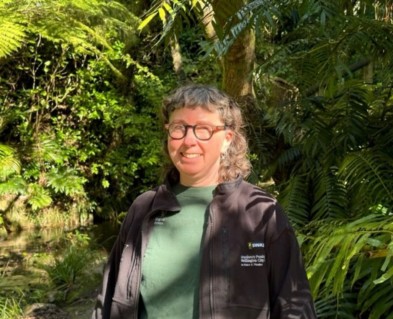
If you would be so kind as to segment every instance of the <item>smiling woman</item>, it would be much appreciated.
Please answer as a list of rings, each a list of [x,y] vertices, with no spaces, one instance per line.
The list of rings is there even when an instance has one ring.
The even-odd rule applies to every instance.
[[[171,164],[167,171],[165,183],[139,196],[130,207],[110,256],[105,270],[102,290],[92,317],[96,319],[147,318],[193,319],[197,318],[238,319],[299,318],[312,319],[316,316],[302,259],[295,235],[281,207],[271,195],[244,180],[249,174],[250,164],[247,158],[247,144],[243,128],[243,121],[240,109],[229,96],[214,87],[203,85],[189,85],[176,90],[164,101],[163,108],[164,127],[167,131],[166,152]]]

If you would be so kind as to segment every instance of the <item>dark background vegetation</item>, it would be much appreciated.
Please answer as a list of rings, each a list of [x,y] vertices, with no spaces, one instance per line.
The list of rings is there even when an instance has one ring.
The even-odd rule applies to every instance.
[[[250,180],[273,192],[284,206],[298,234],[320,318],[393,318],[393,242],[393,124],[392,93],[393,50],[392,1],[313,0],[295,1],[198,0],[158,1],[55,0],[19,1],[0,0],[0,225],[9,234],[24,226],[11,219],[10,212],[16,207],[29,217],[53,210],[75,213],[79,216],[94,216],[94,221],[120,220],[136,195],[158,183],[165,160],[162,154],[162,130],[159,111],[162,97],[177,85],[189,82],[215,84],[235,97],[245,111],[253,170]]]

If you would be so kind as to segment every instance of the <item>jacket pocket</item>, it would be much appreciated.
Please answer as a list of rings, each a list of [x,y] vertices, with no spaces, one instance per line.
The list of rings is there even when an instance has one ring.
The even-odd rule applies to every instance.
[[[135,306],[128,300],[123,299],[114,297],[112,300],[111,310],[111,314],[110,318],[113,319],[126,319],[137,318]]]

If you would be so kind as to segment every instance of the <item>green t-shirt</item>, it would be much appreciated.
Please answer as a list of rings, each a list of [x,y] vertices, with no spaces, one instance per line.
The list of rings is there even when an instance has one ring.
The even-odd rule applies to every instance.
[[[144,303],[145,311],[142,317],[152,319],[166,318],[175,319],[187,319],[198,318],[198,310],[199,304],[198,300],[199,286],[200,254],[201,243],[205,222],[206,210],[212,199],[213,186],[209,187],[186,187],[178,185],[174,190],[181,207],[181,212],[163,214],[155,218],[154,226],[142,262],[142,271],[141,294]]]

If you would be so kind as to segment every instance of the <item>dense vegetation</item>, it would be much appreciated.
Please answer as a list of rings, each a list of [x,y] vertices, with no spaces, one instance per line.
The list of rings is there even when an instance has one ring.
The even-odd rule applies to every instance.
[[[238,99],[247,117],[253,168],[252,181],[267,187],[279,197],[297,231],[303,250],[320,318],[393,318],[393,246],[392,242],[393,222],[393,114],[392,3],[367,0],[248,1],[244,0],[218,1],[136,1],[129,5],[127,1],[83,0],[9,1],[1,0],[0,5],[0,101],[0,192],[2,199],[0,221],[10,232],[13,226],[7,214],[18,203],[30,214],[40,214],[44,209],[56,207],[65,211],[75,210],[80,214],[91,213],[98,218],[114,218],[126,210],[133,198],[143,190],[157,183],[162,162],[160,137],[162,132],[158,124],[160,100],[165,93],[180,83],[191,81],[217,84]]]

